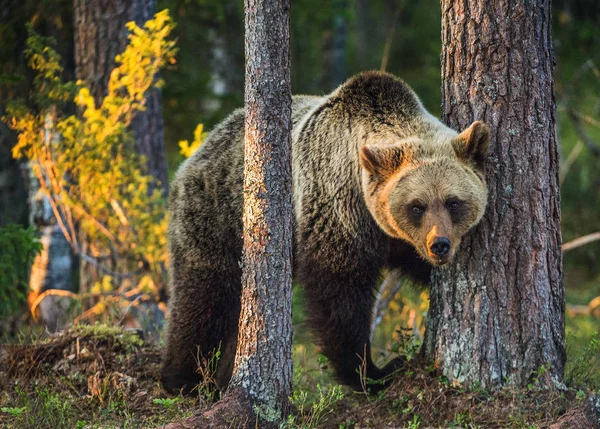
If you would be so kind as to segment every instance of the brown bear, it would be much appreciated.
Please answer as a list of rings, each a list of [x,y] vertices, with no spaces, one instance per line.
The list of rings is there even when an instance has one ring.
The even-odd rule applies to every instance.
[[[394,76],[379,72],[366,72],[353,77],[328,96],[294,96],[293,101],[293,127],[294,276],[305,290],[308,319],[321,350],[329,360],[339,380],[356,389],[361,389],[360,366],[371,380],[379,380],[401,366],[399,359],[380,369],[372,362],[369,333],[374,293],[382,267],[399,268],[403,274],[423,284],[429,283],[431,266],[445,264],[452,258],[463,235],[482,218],[487,201],[484,167],[490,132],[482,122],[475,122],[459,135],[426,111],[410,87]],[[219,389],[225,388],[231,376],[236,346],[240,307],[241,277],[244,140],[244,111],[237,110],[213,130],[200,149],[181,166],[171,186],[169,238],[171,300],[162,373],[163,384],[167,389],[193,388],[200,380],[198,363],[207,362],[216,350],[221,350],[214,378]]]

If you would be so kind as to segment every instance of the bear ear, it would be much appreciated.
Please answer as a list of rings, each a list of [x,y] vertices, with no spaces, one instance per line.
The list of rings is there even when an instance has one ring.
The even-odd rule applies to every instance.
[[[471,126],[463,131],[456,137],[451,142],[457,157],[467,163],[471,163],[483,173],[485,169],[485,160],[488,152],[490,136],[490,131],[488,126],[481,121],[475,121]]]
[[[361,165],[370,173],[380,180],[388,177],[396,171],[401,165],[405,156],[405,152],[403,148],[396,145],[366,145],[361,148],[360,157]]]

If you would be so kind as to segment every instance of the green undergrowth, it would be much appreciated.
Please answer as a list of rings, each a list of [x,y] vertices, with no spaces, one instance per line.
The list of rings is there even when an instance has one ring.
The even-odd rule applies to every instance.
[[[125,331],[121,328],[116,326],[111,326],[100,324],[94,325],[75,325],[72,329],[72,333],[81,339],[93,339],[97,341],[105,341],[111,343],[115,346],[121,347],[126,351],[130,351],[134,352],[138,349],[143,346],[144,342],[140,335],[133,331]]]
[[[159,381],[160,352],[157,347],[147,344],[135,333],[104,325],[77,326],[64,333],[17,344],[0,346],[0,428],[126,428],[159,427],[168,422],[186,417],[198,406],[198,398],[168,395],[161,387]]]
[[[294,369],[294,392],[291,398],[293,411],[282,424],[282,429],[390,427],[417,428],[435,427],[478,428],[591,428],[588,398],[598,389],[600,342],[594,329],[596,321],[584,319],[568,320],[568,361],[565,380],[569,388],[563,392],[540,389],[535,379],[547,376],[543,368],[526,389],[506,388],[498,392],[452,384],[435,372],[433,367],[415,364],[415,341],[401,331],[392,345],[380,345],[381,355],[388,359],[401,354],[409,359],[410,367],[397,375],[390,388],[374,396],[339,386],[332,376],[327,360],[317,352],[299,314],[295,320]],[[192,397],[167,394],[159,383],[160,349],[156,345],[145,342],[137,333],[106,325],[77,326],[62,334],[21,339],[21,344],[0,346],[0,428],[151,428],[188,417],[195,411],[207,408],[219,396],[201,385]]]
[[[576,316],[578,317],[567,318],[566,337],[567,355],[567,362],[565,370],[565,381],[567,385],[575,388],[587,390],[600,390],[600,343],[599,330],[600,332],[599,320],[590,316]]]
[[[567,333],[568,359],[565,378],[568,388],[562,391],[551,390],[541,387],[547,385],[549,375],[543,367],[535,374],[527,387],[520,389],[507,387],[495,392],[475,386],[468,387],[450,383],[445,377],[439,375],[431,365],[418,364],[416,342],[402,330],[396,334],[398,339],[379,353],[389,358],[399,354],[409,359],[409,367],[396,375],[390,388],[374,396],[335,386],[325,360],[302,345],[295,348],[295,363],[302,366],[296,370],[294,405],[305,402],[306,397],[314,407],[321,407],[317,423],[300,410],[290,417],[286,427],[300,428],[304,429],[313,427],[346,429],[353,428],[426,428],[430,427],[451,428],[510,428],[519,429],[548,428],[597,428],[588,399],[598,392],[600,371],[600,345],[597,332],[589,332],[576,325],[581,322],[569,320]],[[593,328],[597,321],[588,321]],[[582,337],[575,337],[574,332],[580,333]]]
[[[398,375],[391,387],[379,395],[374,397],[353,393],[348,394],[340,401],[336,403],[328,421],[321,426],[325,428],[419,428],[510,428],[519,429],[548,428],[595,428],[594,419],[588,401],[589,392],[573,389],[562,391],[542,389],[533,381],[526,389],[507,388],[494,392],[479,387],[469,388],[451,383],[444,377],[440,376],[430,367],[420,367],[416,366]]]

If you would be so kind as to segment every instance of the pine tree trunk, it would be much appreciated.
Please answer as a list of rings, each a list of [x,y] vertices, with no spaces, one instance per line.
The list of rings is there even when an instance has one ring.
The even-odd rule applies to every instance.
[[[489,200],[486,215],[479,226],[465,240],[454,262],[448,267],[437,270],[433,273],[425,349],[448,378],[462,382],[474,382],[490,387],[507,384],[524,386],[543,365],[551,376],[544,379],[548,384],[562,381],[565,361],[564,319],[565,302],[562,270],[557,142],[555,132],[555,104],[553,78],[554,60],[551,35],[550,0],[510,1],[492,0],[442,1],[442,101],[443,119],[455,129],[463,129],[477,118],[490,124],[493,133],[487,165]]]
[[[292,385],[291,327],[292,243],[291,115],[290,57],[289,52],[289,0],[245,0],[246,28],[245,141],[244,210],[243,215],[244,239],[241,310],[237,349],[231,389],[241,388],[249,396],[260,419],[273,422],[287,416]]]

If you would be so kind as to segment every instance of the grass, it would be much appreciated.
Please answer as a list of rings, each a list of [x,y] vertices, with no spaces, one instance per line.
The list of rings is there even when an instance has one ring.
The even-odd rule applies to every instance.
[[[333,406],[344,398],[342,386],[338,385],[331,386],[326,389],[317,384],[318,399],[314,400],[308,400],[312,393],[298,388],[296,388],[290,401],[292,405],[296,410],[295,414],[290,414],[287,421],[282,424],[282,429],[309,429],[319,426],[329,414],[333,413]]]
[[[598,320],[590,316],[582,317],[567,318],[566,340],[567,350],[567,364],[565,370],[565,383],[569,386],[580,389],[589,390],[600,390],[600,342],[598,324]]]
[[[558,421],[563,427],[586,428],[585,414],[588,396],[600,386],[600,341],[598,337],[598,320],[588,316],[567,317],[567,342],[568,360],[565,377],[569,390],[560,392],[540,390],[534,382],[525,389],[507,389],[492,393],[480,388],[469,389],[448,383],[447,379],[438,376],[431,367],[420,367],[411,360],[411,366],[397,377],[389,389],[374,397],[354,392],[337,385],[331,374],[327,360],[317,352],[303,323],[301,294],[297,294],[295,305],[294,393],[291,399],[294,411],[282,426],[289,429],[382,427],[531,428],[548,426]],[[19,344],[0,346],[0,428],[127,428],[156,427],[188,416],[210,404],[200,390],[192,397],[166,394],[159,382],[160,349],[156,346],[146,343],[136,334],[115,327],[97,325],[93,326],[77,326],[65,333],[50,337],[34,332],[32,338],[22,337]],[[375,348],[384,359],[399,354],[412,358],[416,351],[414,339],[399,328],[392,340],[376,335]],[[402,314],[410,315],[399,308],[380,329],[391,332],[390,323],[397,329],[395,317],[403,324]],[[421,304],[414,296],[404,304],[422,308]]]
[[[11,428],[97,428],[118,427],[123,428],[156,427],[175,419],[186,417],[196,408],[199,399],[167,395],[158,382],[160,355],[158,348],[146,344],[134,333],[126,332],[119,328],[98,325],[96,326],[76,327],[65,333],[43,339],[38,339],[35,343],[4,346],[0,349],[0,427]]]
[[[460,386],[452,386],[442,377],[437,377],[423,368],[414,368],[401,375],[382,397],[368,398],[360,395],[350,394],[337,404],[330,420],[322,427],[333,428],[338,427],[351,428],[374,427],[446,427],[479,428],[515,428],[546,427],[571,419],[569,425],[574,428],[590,428],[586,415],[587,402],[572,389],[564,392],[541,390],[533,386],[523,389],[505,389],[493,393],[483,389],[467,389]]]

